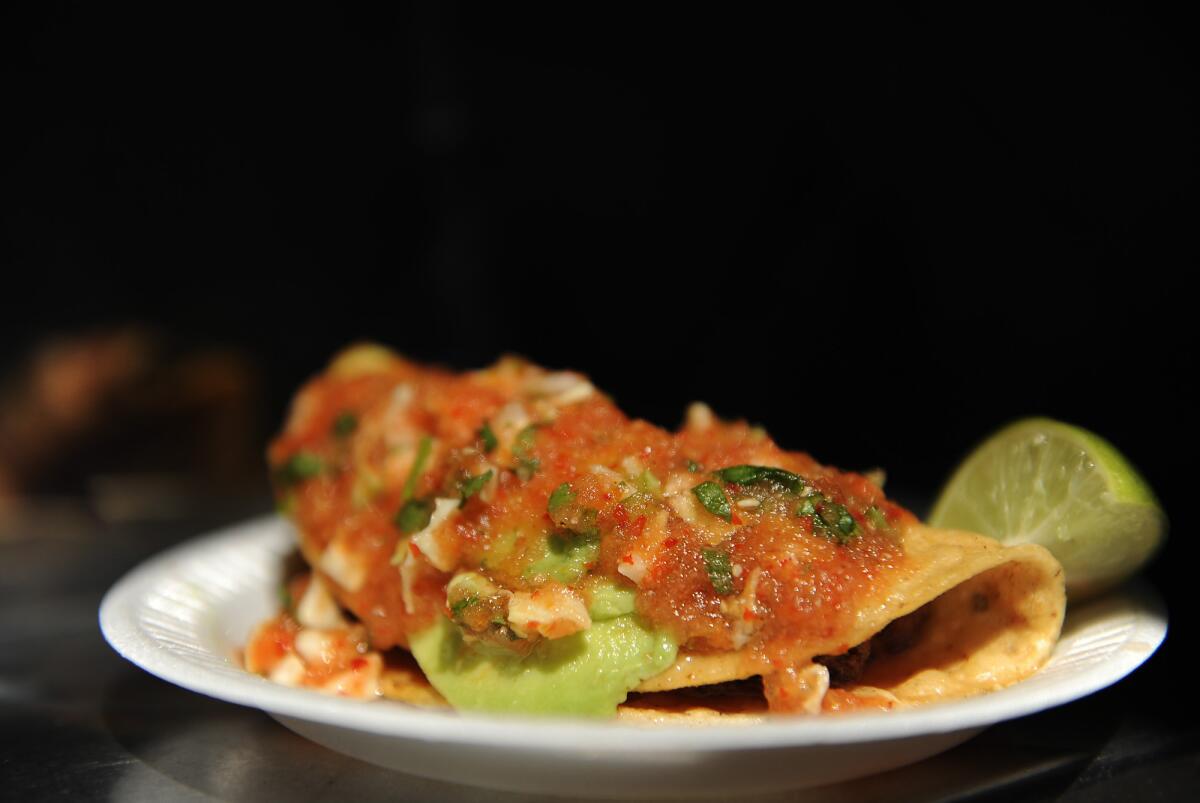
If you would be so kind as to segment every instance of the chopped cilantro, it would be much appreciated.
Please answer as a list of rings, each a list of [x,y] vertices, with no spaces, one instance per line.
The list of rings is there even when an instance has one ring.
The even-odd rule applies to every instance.
[[[520,431],[515,439],[512,451],[517,460],[516,472],[521,481],[528,481],[536,473],[540,466],[540,461],[529,454],[535,443],[537,424],[531,424]]]
[[[725,482],[744,484],[748,484],[756,481],[761,478],[762,467],[746,465],[738,465],[725,468],[717,472]]]
[[[688,472],[693,473],[697,473],[701,471],[702,467],[699,463],[693,460],[689,459],[686,462],[686,467]]]
[[[858,524],[845,506],[826,498],[821,494],[815,493],[804,498],[796,511],[796,516],[811,516],[814,532],[836,541],[843,546],[860,533]]]
[[[572,490],[570,483],[564,482],[554,489],[549,498],[547,506],[548,512],[552,514],[564,507],[573,503],[576,497],[575,493]]]
[[[733,593],[733,576],[730,558],[727,553],[714,549],[706,549],[702,552],[707,574],[714,589],[718,595],[725,596]]]
[[[347,411],[338,415],[333,422],[332,429],[334,435],[338,438],[344,439],[350,436],[357,429],[358,423],[358,417],[352,412]]]
[[[707,481],[691,489],[693,493],[710,513],[727,521],[732,521],[732,512],[729,500],[724,491],[716,482]]]
[[[294,454],[281,466],[276,470],[276,475],[280,483],[284,485],[294,485],[317,476],[323,472],[325,467],[324,461],[317,455],[302,451]]]
[[[498,440],[490,426],[489,422],[485,421],[477,434],[477,438],[482,444],[484,453],[489,453],[496,449],[498,445]]]
[[[464,610],[478,603],[479,599],[474,593],[453,602],[450,606],[451,615],[457,618]]]
[[[793,493],[799,493],[806,485],[805,480],[800,476],[782,469],[771,467],[747,465],[738,465],[721,469],[717,473],[724,481],[744,485],[766,482],[774,483]]]
[[[537,424],[530,424],[521,430],[517,435],[514,442],[513,450],[516,451],[526,452],[534,446],[537,432]]]
[[[866,512],[867,517],[877,529],[886,529],[890,528],[890,524],[882,510],[875,506],[870,506]]]
[[[417,453],[408,477],[403,488],[402,499],[407,500],[412,497],[432,450],[433,438],[426,436],[421,438],[417,449]]]
[[[433,500],[419,499],[414,499],[406,502],[400,509],[395,518],[395,522],[403,534],[410,534],[422,530],[429,524],[434,508]]]
[[[827,501],[821,512],[821,516],[847,540],[855,535],[858,529],[857,523],[846,507],[835,502]],[[844,543],[844,539],[838,540]]]
[[[523,576],[526,580],[551,579],[568,585],[578,582],[594,565],[599,557],[601,536],[597,530],[588,530],[583,532],[563,531],[551,534],[544,544],[542,554],[525,568]]]
[[[460,486],[461,494],[460,508],[464,506],[469,498],[480,491],[492,477],[494,473],[491,469],[480,475],[470,476],[464,479]]]
[[[796,511],[796,516],[815,516],[817,512],[816,505],[825,498],[819,493],[813,493],[810,496],[803,498]]]

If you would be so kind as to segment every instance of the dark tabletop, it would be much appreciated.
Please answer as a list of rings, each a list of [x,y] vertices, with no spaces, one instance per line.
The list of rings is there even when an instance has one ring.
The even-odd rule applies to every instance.
[[[261,511],[252,504],[217,507],[179,521],[102,524],[71,506],[48,507],[0,535],[0,797],[27,800],[56,799],[289,801],[438,799],[504,801],[528,798],[419,779],[359,762],[301,739],[261,712],[206,698],[160,681],[117,656],[102,639],[96,617],[102,595],[127,569],[168,545]],[[996,726],[960,747],[916,765],[834,787],[774,796],[763,800],[1023,800],[1116,801],[1194,800],[1200,792],[1200,728],[1192,716],[1187,673],[1169,670],[1172,652],[1180,654],[1176,632],[1149,662],[1116,686],[1060,708]]]

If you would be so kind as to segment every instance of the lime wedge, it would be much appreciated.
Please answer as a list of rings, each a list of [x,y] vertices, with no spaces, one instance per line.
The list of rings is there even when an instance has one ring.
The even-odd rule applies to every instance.
[[[1007,545],[1035,542],[1049,549],[1064,566],[1069,593],[1074,601],[1112,587],[1142,567],[1166,538],[1167,518],[1149,487],[1128,460],[1103,438],[1076,426],[1043,418],[1021,420],[995,433],[972,452],[956,470],[943,489],[928,520],[935,527],[968,530],[992,537]]]

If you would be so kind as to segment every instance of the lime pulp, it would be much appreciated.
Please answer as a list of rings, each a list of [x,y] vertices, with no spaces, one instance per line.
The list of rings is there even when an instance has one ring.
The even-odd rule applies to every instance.
[[[994,434],[974,450],[955,471],[941,493],[928,520],[932,526],[978,532],[1007,544],[1036,543],[1048,548],[1064,567],[1069,594],[1076,600],[1110,588],[1143,567],[1167,536],[1167,518],[1149,487],[1130,462],[1103,438],[1079,427],[1044,418],[1020,420]]]

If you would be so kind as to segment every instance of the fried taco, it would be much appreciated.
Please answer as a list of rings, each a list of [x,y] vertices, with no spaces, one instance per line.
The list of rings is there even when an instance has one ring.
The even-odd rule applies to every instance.
[[[386,696],[416,704],[510,713],[612,716],[639,722],[751,722],[770,712],[811,714],[890,709],[957,699],[1001,688],[1031,676],[1048,658],[1061,628],[1065,604],[1062,567],[1035,544],[1009,548],[977,534],[931,529],[884,495],[879,475],[839,471],[777,446],[761,428],[719,420],[705,405],[693,404],[676,434],[628,417],[579,373],[549,371],[513,357],[465,375],[417,365],[378,346],[351,347],[301,389],[268,456],[280,508],[294,521],[298,546],[309,571],[292,579],[284,611],[258,628],[246,647],[246,667],[279,682],[363,698]]]

